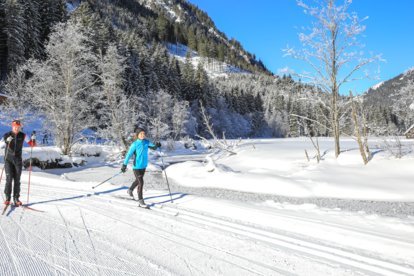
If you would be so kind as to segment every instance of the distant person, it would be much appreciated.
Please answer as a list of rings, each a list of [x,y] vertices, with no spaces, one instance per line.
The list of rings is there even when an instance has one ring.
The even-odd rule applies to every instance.
[[[37,145],[36,142],[36,131],[34,131],[31,133],[30,140],[28,143],[31,147],[35,147]]]
[[[128,195],[133,196],[133,191],[137,186],[138,192],[138,197],[139,207],[148,208],[143,199],[143,189],[144,181],[143,179],[148,162],[148,148],[155,150],[161,146],[161,142],[157,142],[154,144],[145,138],[146,136],[144,128],[137,128],[135,132],[134,142],[131,145],[128,151],[123,164],[121,170],[124,174],[126,171],[128,162],[130,158],[134,155],[133,171],[135,176],[135,181],[133,182],[128,190]]]
[[[6,183],[4,192],[5,194],[5,205],[10,205],[12,189],[12,182],[14,181],[13,193],[13,197],[14,203],[17,207],[22,205],[22,203],[19,199],[20,195],[20,180],[22,172],[22,168],[23,164],[22,159],[22,152],[23,144],[27,136],[21,131],[22,126],[20,120],[14,120],[11,125],[13,130],[4,134],[3,139],[6,143],[5,156],[5,161]]]
[[[42,144],[47,145],[48,143],[48,135],[47,131],[44,131],[43,133],[43,137]]]

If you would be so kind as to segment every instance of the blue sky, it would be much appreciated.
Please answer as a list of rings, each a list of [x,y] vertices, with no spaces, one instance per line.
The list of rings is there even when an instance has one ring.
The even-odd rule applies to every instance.
[[[304,64],[289,57],[283,57],[282,49],[288,46],[300,47],[298,36],[299,28],[309,26],[312,21],[312,17],[303,13],[303,9],[298,6],[295,0],[258,0],[254,1],[240,0],[188,0],[209,14],[219,30],[223,31],[230,38],[234,38],[240,42],[246,50],[257,55],[272,72],[277,73],[279,69],[288,67],[298,72],[305,68]],[[349,10],[356,12],[360,18],[367,16],[370,17],[364,22],[367,28],[360,40],[366,45],[364,51],[382,55],[386,62],[380,62],[380,80],[367,80],[355,81],[344,87],[344,91],[351,89],[359,94],[378,82],[392,78],[414,66],[414,0],[354,0]],[[305,0],[306,4],[314,1]]]

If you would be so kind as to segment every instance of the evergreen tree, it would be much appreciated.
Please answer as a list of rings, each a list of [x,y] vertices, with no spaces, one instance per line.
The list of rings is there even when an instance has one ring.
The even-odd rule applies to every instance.
[[[190,49],[197,50],[197,40],[195,35],[194,28],[190,27],[188,30],[187,39],[188,43],[187,45]]]
[[[25,55],[26,49],[25,38],[27,31],[27,26],[24,13],[24,7],[20,1],[16,0],[5,0],[5,31],[7,35],[7,59],[8,71],[14,70],[17,66],[25,61]]]
[[[6,6],[4,1],[0,1],[0,83],[6,78],[7,72],[7,67],[8,69],[7,62],[8,51],[7,44],[7,40],[6,19]]]
[[[170,30],[170,26],[169,22],[163,15],[159,15],[156,20],[156,22],[158,37],[160,41],[170,41],[171,36],[170,35],[171,31]]]
[[[115,46],[116,45],[109,45],[105,56],[101,55],[99,62],[97,63],[101,82],[101,91],[99,101],[100,105],[98,111],[99,122],[98,124],[100,127],[99,132],[102,136],[114,141],[120,142],[126,152],[129,146],[127,139],[130,133],[134,130],[133,128],[136,122],[136,108],[134,105],[133,96],[127,97],[124,93],[123,89],[124,85],[125,58],[121,56]]]
[[[168,72],[168,84],[169,82],[168,92],[174,97],[178,99],[180,98],[181,88],[181,82],[180,84],[181,74],[178,60],[174,58],[172,58],[169,63]]]
[[[39,9],[40,5],[39,0],[31,0],[25,2],[25,14],[24,12],[25,17],[26,27],[25,40],[25,44],[31,46],[26,48],[25,57],[28,58],[44,58],[44,52],[41,34],[42,34],[41,15]]]
[[[202,62],[200,62],[197,67],[197,69],[195,73],[195,76],[196,88],[194,92],[194,98],[200,99],[202,102],[204,106],[208,106],[211,102],[210,90],[208,78],[207,74],[205,70]]]
[[[219,44],[218,48],[217,49],[217,57],[219,61],[224,62],[225,58],[225,49],[223,44]]]
[[[42,36],[42,41],[46,41],[54,25],[59,22],[63,22],[66,18],[67,14],[66,7],[66,0],[41,0],[39,3],[40,12],[41,16]]]
[[[158,44],[157,44],[153,47],[154,51],[152,54],[152,57],[153,69],[158,79],[158,83],[160,88],[166,91],[169,89],[169,74],[168,69],[169,59],[168,54],[166,50],[162,45]]]
[[[191,102],[192,100],[196,99],[195,94],[194,88],[194,84],[195,74],[193,65],[192,65],[189,52],[187,52],[187,54],[185,62],[181,71],[182,73],[181,95],[181,99]]]
[[[125,79],[125,83],[124,87],[126,95],[131,96],[142,97],[146,94],[145,80],[140,68],[140,59],[137,53],[133,49],[129,49],[126,54],[127,60],[126,58]]]

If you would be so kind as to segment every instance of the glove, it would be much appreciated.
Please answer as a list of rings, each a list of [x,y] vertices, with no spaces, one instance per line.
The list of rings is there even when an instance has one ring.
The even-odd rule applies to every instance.
[[[158,148],[162,147],[161,146],[161,144],[158,140],[156,143],[155,141],[155,146]]]
[[[13,140],[13,137],[10,136],[5,140],[9,143]]]
[[[127,169],[127,165],[123,164],[121,168],[121,172],[125,173]]]

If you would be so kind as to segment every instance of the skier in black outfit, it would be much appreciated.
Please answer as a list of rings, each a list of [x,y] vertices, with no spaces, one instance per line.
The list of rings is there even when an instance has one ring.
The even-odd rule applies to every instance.
[[[27,136],[21,131],[21,122],[18,120],[14,120],[12,123],[12,131],[8,132],[4,134],[3,139],[6,143],[5,156],[5,161],[6,183],[4,192],[6,199],[4,204],[8,205],[10,204],[12,188],[12,183],[14,180],[13,197],[14,203],[17,207],[23,204],[19,199],[20,195],[20,179],[22,172],[22,168],[23,164],[22,159],[22,152],[23,144]]]

